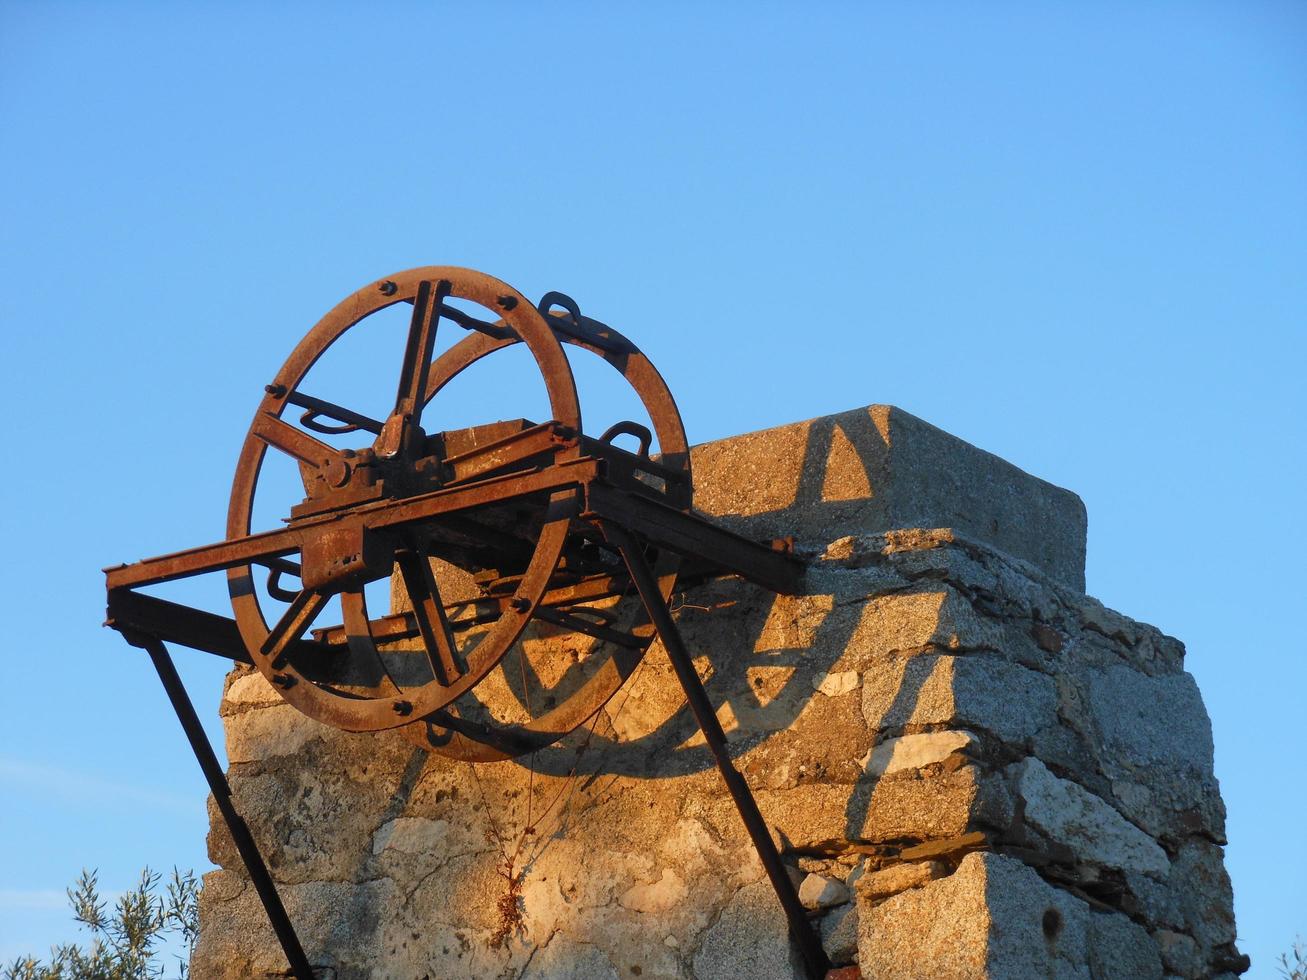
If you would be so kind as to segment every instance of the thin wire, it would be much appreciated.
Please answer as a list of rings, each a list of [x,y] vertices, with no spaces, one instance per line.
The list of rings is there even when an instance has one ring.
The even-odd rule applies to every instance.
[[[465,763],[470,767],[480,795],[483,806],[485,810],[492,834],[498,843],[501,855],[505,860],[509,860],[506,844],[499,832],[485,794],[484,788],[480,780],[476,764],[471,762]]]

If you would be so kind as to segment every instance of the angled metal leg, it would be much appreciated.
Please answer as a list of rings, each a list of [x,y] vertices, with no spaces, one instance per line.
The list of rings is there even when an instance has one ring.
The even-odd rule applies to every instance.
[[[262,903],[296,980],[314,980],[314,974],[286,912],[271,877],[246,824],[234,807],[228,782],[164,644],[156,638],[136,634],[127,637],[130,642],[146,650],[150,657],[166,691]]]
[[[800,901],[746,781],[734,767],[730,756],[727,739],[710,702],[638,542],[630,532],[616,523],[600,521],[605,535],[620,550],[638,592],[662,641],[696,719],[786,915],[791,939],[799,949],[809,977],[818,980],[826,975],[830,965],[819,938]]]

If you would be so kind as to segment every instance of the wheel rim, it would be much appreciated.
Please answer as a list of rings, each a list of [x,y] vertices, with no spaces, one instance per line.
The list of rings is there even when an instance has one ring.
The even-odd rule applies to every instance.
[[[419,687],[401,690],[393,681],[371,638],[362,587],[324,593],[304,588],[272,628],[264,617],[251,565],[228,570],[229,595],[240,633],[256,667],[275,685],[286,700],[312,718],[348,731],[374,731],[397,727],[435,712],[474,686],[494,668],[528,624],[556,566],[566,540],[569,517],[546,518],[511,605],[469,654],[465,673],[448,685],[435,678]],[[280,420],[287,400],[325,351],[343,334],[371,314],[400,302],[414,302],[423,283],[447,283],[449,296],[474,302],[500,315],[532,353],[544,382],[553,420],[580,432],[581,418],[574,380],[559,341],[536,309],[520,293],[493,277],[458,267],[424,267],[403,272],[363,287],[331,310],[294,349],[261,402],[237,463],[228,515],[227,536],[229,540],[249,535],[258,476],[270,445],[268,431],[275,428],[275,440],[294,440],[294,434],[276,426],[292,427]],[[332,594],[339,594],[350,624],[347,628],[351,656],[366,659],[375,656],[381,679],[362,690],[346,690],[315,681],[285,656],[287,635],[293,641],[307,628]]]

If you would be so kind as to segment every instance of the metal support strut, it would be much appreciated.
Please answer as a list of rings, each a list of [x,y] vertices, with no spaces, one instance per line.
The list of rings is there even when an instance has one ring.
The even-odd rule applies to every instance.
[[[208,783],[211,791],[289,963],[292,976],[299,980],[314,980],[314,974],[248,827],[234,807],[229,784],[166,648],[158,638],[140,634],[128,636],[129,641],[145,650],[151,659]]]
[[[620,550],[633,582],[663,644],[697,722],[786,915],[791,941],[799,948],[809,978],[821,980],[830,968],[829,960],[799,898],[746,781],[733,766],[727,739],[651,570],[635,537],[621,525],[605,520],[600,521],[606,538]]]

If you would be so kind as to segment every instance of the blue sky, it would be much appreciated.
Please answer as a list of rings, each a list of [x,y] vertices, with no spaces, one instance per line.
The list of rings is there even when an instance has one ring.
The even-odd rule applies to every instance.
[[[1088,589],[1109,605],[1181,637],[1213,719],[1242,946],[1261,978],[1307,924],[1307,795],[1300,750],[1307,676],[1301,641],[1307,257],[1307,7],[1289,3],[889,5],[369,5],[0,3],[0,396],[11,427],[3,505],[8,559],[0,564],[8,645],[0,703],[0,957],[72,936],[60,895],[84,865],[98,865],[107,888],[127,887],[142,864],[205,868],[203,783],[146,661],[102,628],[102,566],[221,537],[234,457],[262,385],[309,326],[344,294],[388,272],[430,262],[472,266],[502,277],[531,297],[558,288],[638,340],[670,381],[694,442],[881,401],[898,405],[1084,497],[1090,515]],[[222,664],[181,651],[181,667],[214,733]],[[587,411],[619,411],[603,393],[582,395]]]

